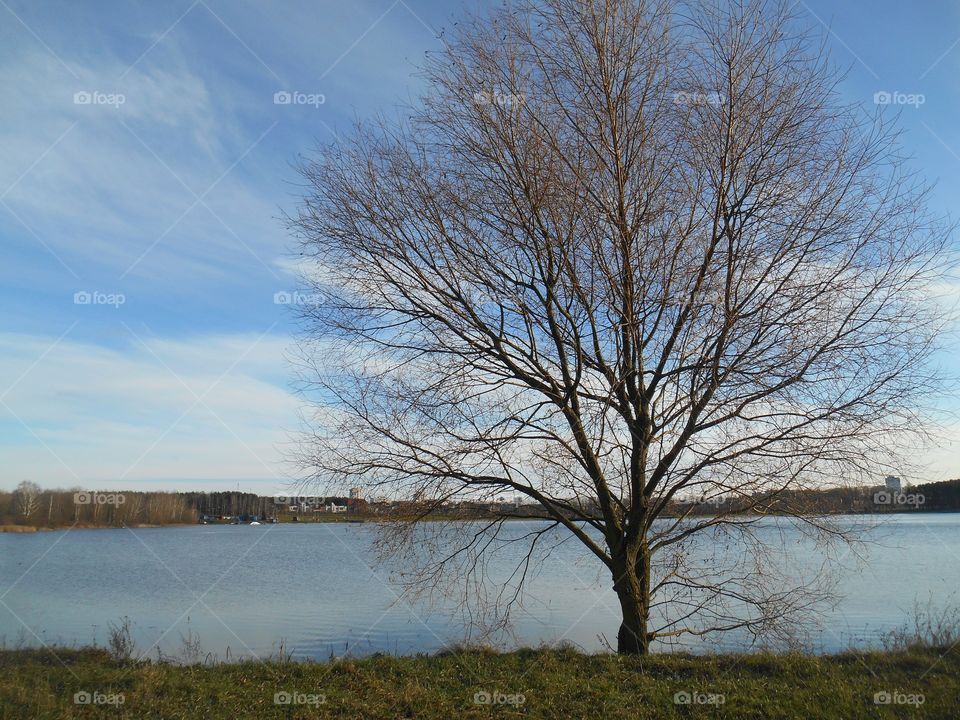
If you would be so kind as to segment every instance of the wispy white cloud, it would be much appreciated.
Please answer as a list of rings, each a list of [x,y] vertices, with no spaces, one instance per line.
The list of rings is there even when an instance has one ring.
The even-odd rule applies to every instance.
[[[0,414],[4,440],[0,444],[4,460],[0,486],[10,486],[27,477],[47,485],[95,484],[131,487],[174,478],[228,482],[286,477],[289,472],[284,451],[295,428],[298,402],[278,376],[278,362],[289,339],[251,334],[208,336],[177,340],[130,337],[122,346],[112,348],[65,338],[44,356],[56,338],[0,333],[0,376],[12,380],[23,377],[3,398]]]
[[[167,62],[144,63],[119,79],[125,64],[114,58],[103,58],[96,67],[71,63],[79,80],[64,72],[60,63],[45,53],[32,52],[0,66],[0,81],[12,97],[9,118],[0,129],[0,151],[6,160],[0,170],[0,191],[11,210],[70,264],[119,275],[145,252],[151,253],[137,275],[165,282],[162,271],[176,270],[181,277],[213,275],[231,266],[264,271],[250,255],[272,257],[287,241],[275,220],[276,206],[236,167],[257,139],[239,117],[223,112],[210,85],[175,56]],[[218,87],[216,93],[236,93],[232,88]],[[8,216],[5,220],[13,230],[19,225]],[[264,118],[261,132],[271,126]]]

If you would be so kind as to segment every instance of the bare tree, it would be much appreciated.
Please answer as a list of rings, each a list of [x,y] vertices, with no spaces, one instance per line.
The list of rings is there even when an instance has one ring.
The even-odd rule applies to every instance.
[[[40,496],[42,491],[38,485],[30,481],[23,481],[17,487],[15,491],[17,509],[19,513],[25,520],[29,521],[39,507]]]
[[[575,538],[610,572],[622,615],[617,651],[644,654],[652,641],[740,628],[767,636],[817,595],[820,584],[777,565],[776,533],[762,515],[781,514],[814,539],[847,538],[843,526],[806,514],[796,491],[881,473],[924,423],[923,399],[936,384],[929,360],[943,315],[926,294],[939,276],[949,226],[926,210],[927,189],[902,166],[896,131],[882,116],[839,101],[834,66],[784,5],[763,2],[678,4],[653,0],[546,0],[523,3],[469,23],[424,70],[431,89],[402,120],[368,123],[301,166],[309,190],[293,224],[313,265],[305,279],[324,300],[305,307],[304,388],[319,404],[303,457],[312,481],[364,485],[372,493],[417,500],[410,526],[391,526],[380,547],[419,568],[406,577],[412,587],[436,589],[451,570],[474,579],[457,587],[509,613],[540,546]],[[526,509],[509,514],[547,520],[506,531],[503,515],[484,523],[419,523],[455,501],[488,500],[504,494],[523,496]],[[524,543],[514,574],[490,595],[482,590],[484,555],[510,541]]]

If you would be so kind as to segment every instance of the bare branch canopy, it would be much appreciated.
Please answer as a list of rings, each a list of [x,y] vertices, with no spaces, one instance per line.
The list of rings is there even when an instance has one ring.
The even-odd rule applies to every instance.
[[[524,578],[536,545],[557,533],[583,544],[612,580],[622,613],[618,651],[643,654],[654,640],[740,628],[765,632],[803,606],[813,579],[780,576],[761,517],[776,512],[820,537],[843,537],[843,530],[789,502],[796,490],[856,480],[884,465],[925,425],[921,409],[938,381],[930,361],[944,317],[927,295],[940,274],[949,225],[927,211],[927,188],[904,166],[890,119],[841,102],[836,72],[810,33],[778,2],[689,3],[636,0],[540,0],[520,3],[467,24],[424,69],[429,90],[403,118],[364,124],[302,165],[308,191],[293,224],[311,266],[306,278],[323,302],[305,307],[304,380],[317,409],[303,462],[316,481],[358,484],[389,497],[416,500],[424,511],[384,537],[383,548],[421,563],[411,580],[431,586],[443,572],[476,573],[485,550],[507,540],[524,545],[514,579]],[[520,534],[499,516],[486,523],[420,523],[447,503],[506,495],[537,509]],[[704,550],[736,536],[743,550],[703,563]],[[714,502],[710,513],[690,512],[691,500]],[[498,607],[516,600],[516,592],[494,592]]]

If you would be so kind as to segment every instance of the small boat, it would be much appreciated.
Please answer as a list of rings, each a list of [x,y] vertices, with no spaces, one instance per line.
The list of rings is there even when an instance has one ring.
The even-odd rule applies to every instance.
[[[252,526],[257,526],[261,525],[261,523],[256,521],[255,521],[248,523]]]

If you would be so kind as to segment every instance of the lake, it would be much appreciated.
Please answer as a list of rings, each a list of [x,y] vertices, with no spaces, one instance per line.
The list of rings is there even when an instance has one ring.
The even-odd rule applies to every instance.
[[[370,543],[376,528],[368,524],[319,524],[248,526],[198,526],[149,529],[74,530],[25,534],[0,534],[0,639],[7,645],[105,645],[110,624],[129,617],[139,653],[185,655],[184,646],[222,658],[267,657],[283,646],[296,657],[320,659],[351,654],[432,652],[464,639],[462,619],[448,608],[404,603],[387,570],[372,563]],[[845,557],[838,602],[820,608],[821,627],[804,628],[806,648],[816,653],[877,644],[885,633],[912,621],[916,604],[942,607],[954,603],[960,583],[960,514],[904,514],[884,516],[872,533],[865,564]],[[587,651],[605,650],[603,638],[616,639],[619,609],[608,576],[578,543],[565,543],[540,562],[510,636],[498,639],[504,647],[569,642]],[[733,634],[706,640],[703,649],[746,650],[750,638]],[[786,559],[800,569],[812,562],[807,547],[797,539],[796,557]],[[529,532],[530,522],[509,523],[511,533]],[[844,523],[864,523],[866,518],[848,517]]]

